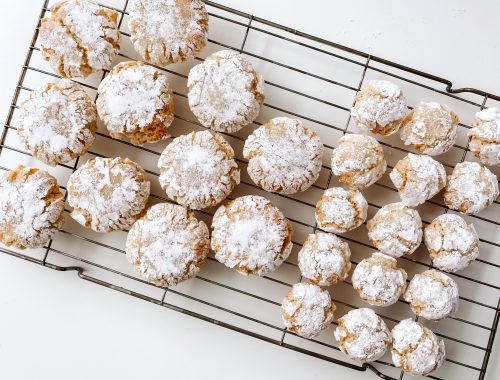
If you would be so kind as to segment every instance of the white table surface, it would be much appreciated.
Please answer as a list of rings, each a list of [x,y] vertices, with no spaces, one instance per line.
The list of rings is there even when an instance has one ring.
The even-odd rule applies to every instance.
[[[224,379],[330,378],[377,379],[373,374],[355,372],[238,334],[125,295],[77,279],[74,273],[59,273],[4,255],[0,255],[0,377],[4,379],[93,379],[109,378],[132,379],[153,377]],[[491,0],[475,1],[462,0],[409,2],[396,0],[362,1],[358,0],[330,1],[314,0],[303,1],[219,0],[219,2],[270,20],[451,79],[456,86],[472,86],[500,94],[500,34],[498,28],[500,2]],[[39,0],[17,0],[0,2],[3,17],[0,26],[0,119],[4,120],[41,5]],[[499,342],[497,338],[486,379],[500,379],[500,360],[495,358]]]

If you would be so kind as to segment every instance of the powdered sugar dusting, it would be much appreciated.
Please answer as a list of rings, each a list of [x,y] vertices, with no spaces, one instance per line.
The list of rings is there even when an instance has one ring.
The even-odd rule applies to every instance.
[[[445,359],[445,348],[443,340],[435,335],[430,329],[411,319],[405,319],[396,325],[392,331],[393,342],[392,349],[392,359],[395,366],[412,375],[426,375],[440,367],[443,363]]]
[[[472,261],[476,259],[479,253],[478,243],[479,243],[478,237],[472,224],[467,225],[466,221],[458,215],[448,213],[439,216],[432,221],[432,223],[425,228],[424,233],[425,243],[430,253],[433,265],[439,269],[449,272],[455,272],[466,268]]]
[[[251,122],[257,117],[264,100],[264,79],[252,67],[248,60],[242,55],[234,51],[228,50],[222,50],[211,55],[202,63],[192,68],[189,73],[187,85],[189,90],[188,95],[189,106],[202,125],[217,131],[235,132]]]
[[[328,292],[315,285],[311,284],[300,283],[293,285],[292,289],[284,298],[281,308],[283,321],[287,329],[305,338],[312,338],[328,327],[332,322],[335,309],[335,305],[331,302],[331,298]]]
[[[356,228],[366,221],[368,204],[366,200],[360,192],[356,190],[346,190],[339,187],[326,189],[316,206],[315,215],[319,228],[326,231],[336,233],[342,233]]]
[[[472,124],[472,129],[467,133],[471,138],[469,146],[471,150],[480,160],[483,165],[496,165],[500,164],[500,109],[492,107],[493,108],[487,108],[478,112]]]
[[[160,286],[171,286],[195,276],[199,271],[207,256],[210,248],[208,228],[205,223],[196,219],[193,213],[181,206],[164,203],[160,203],[149,208],[145,216],[135,222],[127,236],[126,249],[127,258],[146,280]]]
[[[160,172],[159,182],[170,198],[183,205],[196,209],[200,209],[218,204],[227,196],[240,181],[240,172],[234,158],[234,152],[230,145],[220,135],[207,131],[200,131],[181,136],[173,140],[164,150],[159,160],[158,165]]]
[[[335,235],[326,233],[319,232],[314,234],[309,234],[298,254],[298,263],[302,276],[310,280],[311,283],[323,286],[329,286],[343,280],[347,277],[351,267],[350,258],[350,250],[348,244],[344,242]]]
[[[253,195],[248,195],[236,199],[220,207],[214,215],[212,226],[212,239],[211,244],[215,254],[215,258],[230,268],[234,268],[243,274],[254,274],[261,275],[275,270],[290,254],[292,246],[291,240],[292,230],[291,226],[282,213],[265,198]]]
[[[456,312],[458,308],[459,294],[458,286],[452,278],[441,272],[431,269],[420,274],[416,274],[410,282],[404,296],[405,300],[409,302],[411,308],[415,314],[427,319],[436,321],[444,318]]]
[[[382,252],[393,257],[399,257],[403,255],[409,255],[417,249],[421,242],[423,233],[422,230],[422,221],[417,211],[407,207],[402,203],[393,203],[385,206],[378,210],[374,217],[367,222],[368,236],[374,245]]]
[[[33,168],[25,167],[21,165],[13,170],[3,173],[0,177],[0,240],[3,244],[23,249],[40,247],[47,243],[63,224],[63,219],[64,198],[58,187],[56,179],[46,172]]]
[[[119,34],[117,26],[118,12],[100,6],[92,1],[84,0],[67,0],[58,3],[53,7],[50,17],[42,19],[39,37],[43,56],[50,64],[53,69],[64,77],[84,77],[95,71],[110,68],[113,60],[119,49]]]
[[[143,59],[154,64],[163,66],[173,63],[179,63],[195,55],[206,45],[208,32],[208,14],[202,1],[198,0],[132,0],[129,7],[129,28],[131,32],[131,39],[137,52],[141,55]]]
[[[144,170],[140,166],[129,159],[115,158],[103,158],[97,157],[88,161],[70,176],[68,183],[68,203],[74,208],[71,215],[77,222],[98,232],[107,232],[129,228],[137,218],[146,205],[150,189],[150,182],[146,179]]]
[[[54,166],[60,163],[65,163],[85,153],[94,140],[95,136],[97,115],[95,106],[90,98],[79,84],[67,79],[63,79],[53,83],[49,83],[33,91],[27,100],[22,103],[20,108],[18,133],[25,147],[37,158],[50,165]]]
[[[457,164],[452,173],[448,178],[444,198],[446,205],[450,208],[466,214],[474,214],[479,212],[491,204],[499,196],[499,190],[497,177],[487,168],[477,163],[471,162],[463,162]]]
[[[373,80],[369,82],[368,87],[360,91],[356,96],[356,104],[351,110],[351,114],[357,126],[363,130],[384,135],[390,135],[396,132],[399,128],[403,119],[406,114],[406,101],[398,86],[386,80]]]
[[[443,165],[429,156],[410,153],[398,162],[390,173],[390,177],[394,185],[397,189],[401,198],[402,203],[408,206],[416,206],[423,203],[438,193],[446,185],[446,172]]]
[[[287,194],[305,191],[316,181],[319,176],[322,165],[323,147],[320,139],[316,133],[304,127],[299,120],[285,117],[279,117],[270,120],[256,130],[246,139],[243,151],[244,158],[249,159],[248,172],[253,181],[266,191]]]
[[[356,134],[347,134],[338,140],[337,147],[333,150],[331,164],[333,174],[339,177],[339,181],[349,186],[354,189],[362,190],[368,187],[382,177],[387,167],[382,148],[374,137]]]
[[[99,86],[98,91],[97,107],[101,118],[113,137],[118,137],[122,135],[133,138],[135,134],[145,134],[146,130],[157,124],[153,136],[147,138],[147,142],[152,142],[169,137],[166,131],[174,119],[173,112],[173,95],[166,75],[149,65],[145,65],[141,62],[123,62],[114,67],[110,74],[106,76]]]
[[[350,311],[338,320],[338,326],[334,332],[335,339],[339,342],[339,348],[353,360],[363,362],[370,362],[378,359],[383,356],[392,340],[391,334],[385,323],[372,309],[366,308],[358,308]]]
[[[363,300],[372,305],[383,306],[387,306],[396,303],[405,290],[407,275],[404,269],[398,268],[396,259],[378,252],[374,252],[370,257],[362,260],[355,268],[352,277],[352,283],[354,288]]]

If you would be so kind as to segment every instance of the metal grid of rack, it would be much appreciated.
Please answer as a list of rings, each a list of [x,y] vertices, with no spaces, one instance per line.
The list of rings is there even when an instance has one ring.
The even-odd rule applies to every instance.
[[[62,231],[45,248],[23,251],[0,248],[1,252],[59,271],[76,271],[80,278],[280,346],[360,371],[370,370],[383,379],[404,379],[405,374],[393,366],[388,355],[373,363],[360,365],[349,360],[339,352],[330,329],[314,339],[306,340],[286,331],[279,319],[280,300],[292,284],[301,280],[296,261],[296,253],[307,234],[315,231],[314,214],[315,203],[323,190],[338,184],[331,174],[328,161],[337,139],[344,134],[356,132],[348,114],[356,93],[370,78],[386,78],[400,84],[412,105],[419,100],[435,100],[450,104],[462,119],[456,144],[447,154],[437,157],[450,171],[457,162],[474,159],[469,151],[466,133],[474,113],[484,107],[500,104],[500,96],[470,88],[454,89],[450,81],[318,38],[206,0],[210,16],[210,35],[208,47],[192,62],[160,68],[166,72],[174,88],[176,107],[176,119],[172,128],[173,136],[202,128],[187,108],[185,84],[189,68],[212,52],[226,48],[237,50],[248,57],[266,80],[266,101],[258,121],[280,115],[298,117],[309,127],[316,130],[324,142],[326,152],[321,177],[306,193],[289,196],[263,193],[246,175],[246,162],[241,156],[241,148],[246,136],[261,123],[257,122],[239,132],[225,135],[235,150],[242,173],[242,182],[229,198],[251,193],[264,195],[285,212],[295,229],[293,254],[276,272],[266,276],[245,278],[230,271],[211,257],[197,278],[168,289],[150,284],[137,277],[124,258],[124,232],[102,235],[86,230],[67,217]],[[484,378],[500,316],[500,204],[497,200],[491,207],[478,215],[465,218],[475,224],[480,237],[480,257],[468,270],[452,275],[461,288],[461,309],[457,315],[437,324],[427,323],[446,342],[448,355],[444,367],[428,377],[435,379],[454,378]],[[69,163],[50,168],[35,160],[16,140],[16,114],[20,102],[34,87],[57,77],[43,60],[37,43],[38,26],[29,48],[2,133],[0,145],[0,169],[9,170],[21,163],[42,168],[55,175],[64,192],[67,179],[88,157],[125,155],[142,164],[152,181],[151,203],[168,202],[157,183],[156,161],[166,143],[137,147],[128,142],[112,139],[100,125],[97,139],[88,154]],[[128,0],[109,0],[102,5],[118,10],[123,45],[117,61],[139,59],[131,47],[126,21]],[[382,205],[398,200],[397,193],[386,176],[365,193],[370,206],[369,217]],[[342,236],[351,246],[353,266],[375,249],[367,239],[365,226]],[[330,289],[339,314],[363,305],[347,281]],[[410,276],[431,267],[426,250],[421,247],[412,257],[399,260]],[[381,140],[390,169],[408,150],[395,136]],[[375,309],[391,326],[402,318],[413,317],[404,301],[392,307]],[[440,197],[436,197],[418,208],[425,224],[447,210]],[[95,97],[98,83],[107,72],[92,75],[80,83]],[[196,214],[209,223],[214,208]],[[44,1],[39,20],[49,11],[49,0]]]

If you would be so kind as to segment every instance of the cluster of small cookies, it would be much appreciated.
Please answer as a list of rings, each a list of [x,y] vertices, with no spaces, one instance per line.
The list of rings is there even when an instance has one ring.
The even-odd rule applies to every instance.
[[[277,269],[291,253],[293,228],[282,212],[267,199],[253,194],[236,198],[218,207],[213,217],[211,230],[192,211],[219,205],[240,182],[240,172],[231,146],[218,132],[233,133],[256,120],[264,100],[264,80],[242,54],[228,50],[218,51],[190,70],[187,83],[189,108],[206,130],[175,137],[167,146],[158,160],[160,186],[174,203],[162,203],[146,208],[151,187],[144,168],[127,158],[94,157],[78,168],[67,182],[67,197],[73,220],[97,232],[127,230],[126,257],[146,280],[160,286],[172,286],[197,274],[212,248],[217,260],[245,275],[264,275]],[[40,37],[42,54],[62,79],[34,90],[20,108],[18,133],[26,149],[48,165],[64,164],[86,153],[95,139],[98,116],[114,139],[127,139],[136,146],[169,138],[168,129],[174,119],[173,92],[166,75],[153,66],[181,62],[197,54],[207,44],[208,14],[202,1],[134,0],[129,7],[131,40],[145,62],[123,62],[111,67],[120,47],[117,13],[88,0],[65,0],[53,6],[50,17],[41,20]],[[459,163],[447,178],[444,166],[430,156],[447,152],[455,142],[458,118],[448,106],[435,103],[420,103],[407,114],[406,101],[399,87],[387,81],[373,81],[357,95],[351,114],[355,124],[368,132],[388,136],[400,130],[401,139],[422,155],[410,153],[396,164],[390,175],[402,201],[382,207],[367,224],[369,238],[379,251],[355,265],[351,282],[363,301],[371,305],[390,306],[403,297],[417,316],[437,321],[457,311],[458,287],[452,278],[434,268],[414,276],[407,287],[407,273],[397,265],[396,258],[413,253],[424,239],[434,267],[448,273],[464,269],[478,256],[478,238],[473,226],[456,214],[442,214],[423,230],[419,214],[413,208],[445,189],[444,200],[449,208],[467,214],[479,212],[493,202],[499,194],[497,177],[486,167],[470,162]],[[328,291],[321,288],[346,280],[351,269],[350,246],[335,235],[351,231],[366,222],[368,203],[361,191],[378,181],[387,169],[383,148],[371,135],[347,134],[340,139],[331,156],[332,172],[345,187],[328,188],[317,202],[315,217],[321,231],[308,236],[298,254],[299,270],[308,283],[295,284],[282,302],[282,317],[288,330],[310,339],[332,324],[335,308]],[[323,145],[318,135],[296,119],[278,116],[255,129],[246,139],[243,150],[249,176],[263,190],[284,195],[306,191],[319,177],[323,159]],[[334,334],[341,350],[354,360],[365,362],[379,359],[392,343],[393,364],[412,374],[427,374],[440,366],[444,359],[444,342],[427,328],[410,319],[401,321],[390,332],[382,318],[369,308],[359,308],[340,317]],[[44,246],[62,226],[65,199],[54,177],[42,170],[20,166],[0,176],[0,242],[23,249]],[[470,148],[484,165],[500,164],[500,110],[486,109],[479,112],[470,131]],[[66,78],[84,77],[98,70],[111,70],[99,85],[97,101],[93,102],[80,85]]]

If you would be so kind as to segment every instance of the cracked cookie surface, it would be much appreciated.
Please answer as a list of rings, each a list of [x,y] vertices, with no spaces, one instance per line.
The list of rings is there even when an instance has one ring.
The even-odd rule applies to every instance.
[[[470,149],[483,165],[491,166],[500,164],[500,109],[492,107],[480,111],[476,113],[475,118],[472,124],[472,128],[469,130],[468,135],[471,138],[469,146]]]
[[[159,182],[168,197],[185,206],[194,209],[201,209],[216,205],[226,198],[240,181],[240,172],[234,157],[234,151],[224,138],[208,130],[195,132],[175,138],[165,149],[161,155],[158,164],[160,171]]]
[[[213,217],[211,246],[215,253],[215,258],[230,268],[234,268],[242,274],[247,275],[251,274],[262,275],[274,271],[289,255],[293,245],[291,241],[293,231],[290,223],[279,209],[272,205],[270,201],[263,197],[254,195],[247,195],[235,199],[219,207]]]
[[[290,291],[286,294],[281,307],[282,319],[288,330],[298,335],[309,339],[314,337],[329,326],[333,320],[334,313],[336,306],[331,300],[330,294],[327,290],[323,290],[317,285],[302,283],[294,284]]]
[[[444,341],[433,333],[430,329],[409,318],[401,321],[391,331],[393,339],[392,350],[392,360],[395,366],[412,375],[426,375],[436,370],[444,363],[445,357],[445,348]]]
[[[347,134],[339,139],[336,148],[332,151],[331,165],[333,174],[337,176],[340,182],[348,186],[353,189],[362,190],[370,186],[382,177],[387,167],[382,147],[377,140],[370,136],[355,134]]]
[[[108,232],[127,229],[135,222],[144,208],[148,199],[150,190],[150,184],[143,169],[137,164],[127,158],[103,158],[97,157],[88,161],[70,176],[67,187],[68,193],[68,204],[73,207],[71,215],[74,220],[86,227],[98,232]]]
[[[350,258],[351,254],[348,244],[335,235],[321,232],[313,234],[309,234],[298,254],[298,264],[302,275],[312,283],[322,286],[329,286],[345,280],[347,277],[351,267]]]
[[[39,36],[43,58],[48,61],[54,71],[63,77],[74,78],[85,77],[96,71],[110,69],[114,58],[119,51],[120,36],[117,25],[118,12],[98,5],[92,1],[86,0],[67,0],[57,3],[52,7],[50,16],[42,19]]]
[[[98,97],[96,103],[99,115],[113,138],[129,138],[132,144],[137,145],[159,141],[169,137],[167,129],[174,120],[174,106],[173,93],[166,75],[153,67],[137,61],[130,61],[117,64],[98,86]]]
[[[155,65],[164,66],[185,61],[189,58],[193,57],[205,47],[208,36],[208,14],[203,2],[199,0],[132,0],[129,9],[129,26],[132,42],[136,51],[141,55],[142,59]]]
[[[68,79],[62,79],[56,82],[47,84],[31,92],[29,98],[21,103],[20,109],[18,133],[26,149],[31,152],[33,156],[47,164],[54,166],[60,163],[66,163],[79,156],[83,155],[94,141],[97,127],[97,116],[96,107],[81,85]]]
[[[323,147],[320,139],[315,132],[304,127],[299,120],[285,117],[278,117],[270,120],[255,130],[245,141],[243,152],[244,158],[249,160],[247,170],[253,182],[268,192],[275,192],[283,194],[292,194],[307,190],[318,178],[322,167]]]
[[[63,215],[64,207],[64,196],[60,191],[56,179],[46,171],[21,165],[0,175],[0,241],[7,246],[12,246],[20,249],[31,248],[38,248],[44,246],[62,226],[64,219]]]
[[[439,269],[448,272],[455,272],[464,269],[469,266],[472,261],[476,259],[479,254],[479,240],[477,234],[473,225],[468,223],[458,215],[449,213],[438,216],[424,229],[424,240],[430,255],[433,265]]]
[[[198,221],[192,212],[181,206],[167,203],[161,203],[150,207],[144,216],[137,220],[132,226],[127,236],[126,245],[126,255],[128,260],[146,280],[160,286],[171,286],[195,276],[203,265],[210,249],[209,232],[208,228],[203,221]]]
[[[264,100],[264,79],[253,68],[248,59],[235,51],[223,50],[210,55],[204,62],[193,67],[190,71],[188,77],[188,101],[191,110],[203,126],[217,131],[230,133],[238,131],[244,126],[252,122],[258,115]]]
[[[388,136],[397,132],[406,114],[406,101],[401,90],[397,85],[385,80],[371,80],[366,88],[363,89],[356,94],[356,102],[354,106],[351,110],[351,115],[356,125],[361,129],[367,132]]]

